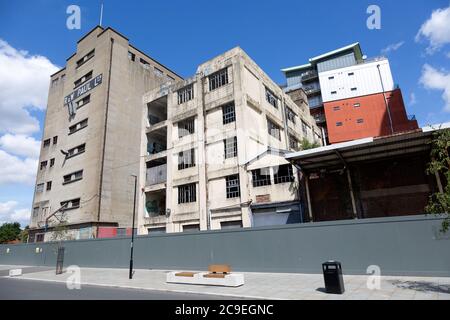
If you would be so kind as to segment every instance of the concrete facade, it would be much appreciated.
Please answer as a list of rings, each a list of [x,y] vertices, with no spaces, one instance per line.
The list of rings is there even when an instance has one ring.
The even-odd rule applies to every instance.
[[[49,241],[52,237],[53,227],[66,220],[68,231],[67,237],[75,239],[97,237],[102,227],[126,228],[131,226],[131,215],[133,203],[133,179],[130,175],[139,175],[139,166],[141,126],[135,124],[141,123],[142,97],[143,93],[164,83],[181,79],[180,77],[130,44],[127,38],[110,28],[96,27],[77,42],[76,52],[67,61],[66,67],[51,76],[51,81],[36,182],[30,226],[30,241]]]
[[[279,202],[298,202],[296,170],[284,159],[285,150],[298,150],[300,141],[304,138],[311,141],[321,141],[321,133],[310,114],[307,105],[296,104],[259,68],[243,50],[237,47],[199,66],[195,75],[186,80],[152,90],[145,95],[142,120],[140,189],[138,222],[140,234],[150,233],[247,227],[253,226],[252,205],[259,203],[272,203],[275,211]]]

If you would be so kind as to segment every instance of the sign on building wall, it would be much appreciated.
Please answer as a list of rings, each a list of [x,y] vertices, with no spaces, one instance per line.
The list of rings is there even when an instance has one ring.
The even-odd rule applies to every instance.
[[[78,98],[96,87],[102,83],[102,74],[100,74],[80,87],[64,98],[64,105],[66,105],[72,102]]]

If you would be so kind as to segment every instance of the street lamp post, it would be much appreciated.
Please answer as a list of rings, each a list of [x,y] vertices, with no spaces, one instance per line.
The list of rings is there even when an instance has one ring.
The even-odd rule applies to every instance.
[[[135,215],[136,201],[137,181],[137,177],[136,175],[132,175],[135,179],[134,188],[134,192],[133,211],[132,230],[131,245],[130,250],[131,248],[130,257],[129,275],[129,279],[132,279],[133,275],[133,259],[134,239],[134,235]]]

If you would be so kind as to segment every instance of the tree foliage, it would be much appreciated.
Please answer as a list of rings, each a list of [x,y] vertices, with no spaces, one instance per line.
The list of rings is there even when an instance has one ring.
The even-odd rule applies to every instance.
[[[431,160],[427,168],[427,174],[439,175],[445,179],[441,179],[443,192],[438,192],[431,195],[428,204],[425,209],[426,213],[442,216],[444,219],[442,225],[441,231],[444,232],[448,231],[450,226],[450,218],[449,216],[450,208],[450,153],[450,129],[446,129],[442,130],[439,130],[433,133],[433,139],[431,143],[432,147],[431,154]]]
[[[10,241],[17,240],[19,237],[21,231],[19,222],[14,222],[12,223],[5,223],[1,226],[0,227],[0,243],[6,243]]]
[[[320,147],[320,145],[319,143],[315,141],[316,142],[311,142],[307,139],[305,138],[304,137],[300,143],[301,145],[301,150],[313,149],[314,148]]]

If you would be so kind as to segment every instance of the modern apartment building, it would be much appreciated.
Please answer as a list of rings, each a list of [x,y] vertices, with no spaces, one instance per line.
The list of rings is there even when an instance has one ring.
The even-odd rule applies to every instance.
[[[377,137],[417,129],[419,125],[413,116],[407,116],[400,88],[394,84],[389,62],[385,57],[367,59],[362,53],[359,43],[355,43],[310,59],[308,64],[281,70],[285,73],[287,81],[286,93],[293,95],[301,87],[307,95],[312,114],[318,123],[324,130],[328,143],[335,143],[368,137]]]
[[[274,83],[242,49],[237,47],[215,58],[200,65],[194,76],[150,91],[144,97],[144,106],[142,118],[140,190],[138,223],[140,233],[173,232],[246,227],[300,222],[302,209],[299,199],[297,170],[284,159],[284,154],[290,150],[299,150],[299,140],[321,141],[321,132],[310,113],[306,102],[297,104]]]
[[[54,228],[64,223],[68,238],[78,239],[104,236],[105,231],[115,230],[124,233],[131,227],[132,221],[134,176],[139,176],[142,105],[142,97],[145,92],[166,83],[181,80],[179,76],[161,64],[131,45],[126,37],[110,28],[105,29],[98,26],[78,41],[75,53],[67,59],[66,66],[51,77],[48,101],[30,225],[30,241],[50,241],[55,233]]]

